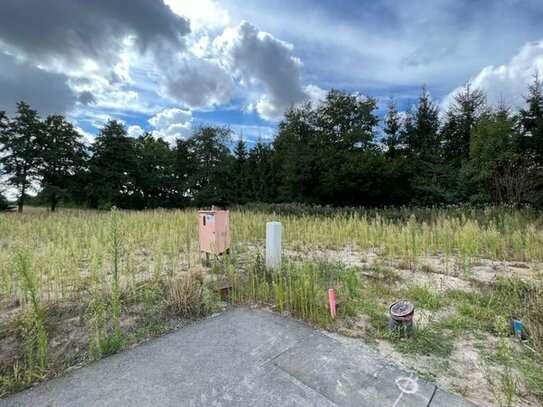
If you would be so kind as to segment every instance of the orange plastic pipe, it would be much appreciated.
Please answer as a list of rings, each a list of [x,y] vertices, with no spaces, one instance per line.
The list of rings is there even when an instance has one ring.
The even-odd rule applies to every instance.
[[[336,314],[336,304],[335,293],[333,288],[330,288],[328,291],[328,297],[329,301],[330,313],[332,318],[335,318]]]

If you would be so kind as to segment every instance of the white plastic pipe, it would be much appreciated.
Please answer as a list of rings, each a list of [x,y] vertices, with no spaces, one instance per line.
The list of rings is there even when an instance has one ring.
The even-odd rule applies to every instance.
[[[281,251],[282,229],[282,224],[279,222],[266,222],[266,267],[269,269],[280,269],[281,265]]]

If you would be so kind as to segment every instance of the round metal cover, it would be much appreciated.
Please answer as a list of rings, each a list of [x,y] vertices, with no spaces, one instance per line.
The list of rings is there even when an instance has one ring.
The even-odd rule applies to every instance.
[[[414,312],[414,307],[411,303],[404,301],[400,301],[396,302],[390,306],[390,315],[394,318],[403,318],[407,316],[408,316]]]

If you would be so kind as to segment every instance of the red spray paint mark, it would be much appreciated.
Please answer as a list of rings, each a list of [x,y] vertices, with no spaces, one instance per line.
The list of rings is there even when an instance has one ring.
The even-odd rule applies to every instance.
[[[331,317],[334,318],[335,318],[336,314],[336,304],[335,293],[333,288],[330,288],[328,291],[329,304]]]

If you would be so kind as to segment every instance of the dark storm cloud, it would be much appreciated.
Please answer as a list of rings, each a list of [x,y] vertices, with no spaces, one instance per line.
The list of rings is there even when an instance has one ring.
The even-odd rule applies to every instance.
[[[87,105],[96,103],[96,97],[88,91],[75,95],[67,83],[68,78],[71,84],[84,82],[85,78],[77,77],[77,69],[88,59],[92,59],[113,82],[119,81],[112,68],[118,62],[123,40],[128,36],[134,37],[134,45],[141,53],[150,51],[156,60],[163,60],[167,56],[184,48],[184,38],[190,31],[189,21],[177,15],[161,0],[0,0],[0,108],[11,109],[17,101],[22,100],[30,103],[42,113],[65,112],[77,102]]]
[[[182,37],[190,32],[189,21],[175,14],[160,0],[2,0],[0,7],[0,40],[11,50],[21,52],[34,59],[48,60],[54,58],[70,62],[76,62],[84,56],[103,62],[110,62],[115,59],[119,44],[126,35],[136,35],[137,43],[141,51],[161,49],[165,46],[179,46],[183,44]]]
[[[96,104],[97,101],[95,97],[92,93],[88,91],[84,91],[79,94],[78,99],[82,104],[87,105],[91,105]]]
[[[8,114],[13,114],[16,108],[16,102],[20,101],[24,101],[30,104],[43,115],[55,113],[62,113],[76,102],[76,96],[68,86],[66,82],[68,78],[64,75],[45,71],[37,68],[27,63],[18,61],[13,57],[0,52],[0,110],[8,111]]]
[[[187,104],[191,108],[205,107],[225,103],[231,98],[233,90],[233,84],[231,74],[216,63],[211,61],[199,60],[193,60],[179,62],[166,73],[164,84],[164,91],[169,97]]]

